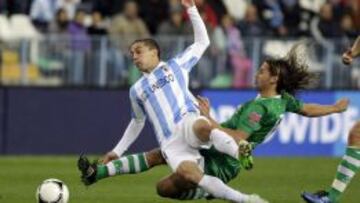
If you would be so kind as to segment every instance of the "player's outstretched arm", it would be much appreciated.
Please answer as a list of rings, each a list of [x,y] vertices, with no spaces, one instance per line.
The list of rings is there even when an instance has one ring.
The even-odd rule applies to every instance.
[[[339,100],[333,105],[329,105],[311,104],[307,103],[303,105],[303,106],[299,113],[300,114],[307,117],[318,117],[328,115],[334,113],[339,113],[344,112],[347,108],[349,104],[349,100],[344,98],[343,98]]]
[[[209,46],[210,42],[206,28],[205,24],[202,19],[197,9],[193,0],[182,0],[183,5],[186,9],[193,27],[194,35],[194,44],[195,44],[199,45],[196,47],[202,50],[198,50],[204,52],[208,46]]]
[[[132,113],[132,118],[125,131],[122,137],[118,143],[113,150],[107,153],[101,160],[102,163],[105,164],[113,160],[120,158],[122,155],[130,146],[137,138],[144,127],[146,118],[144,113],[136,99],[136,93],[134,88],[130,88],[129,95],[131,105]]]
[[[186,70],[190,71],[192,67],[196,64],[203,54],[209,45],[210,43],[209,37],[207,32],[206,27],[196,7],[193,0],[182,0],[182,5],[185,7],[190,19],[193,28],[194,34],[194,43],[189,46],[185,51],[177,55],[174,59],[177,64],[181,67],[185,68]]]
[[[360,56],[360,36],[358,36],[352,47],[344,53],[343,52],[342,59],[344,64],[348,65],[352,63],[353,59],[359,56]]]
[[[119,159],[122,155],[131,145],[138,137],[145,124],[145,120],[143,120],[139,121],[135,119],[132,119],[128,125],[124,133],[124,134],[118,143],[113,150],[104,155],[101,159],[101,163],[105,164],[113,160],[118,159]]]

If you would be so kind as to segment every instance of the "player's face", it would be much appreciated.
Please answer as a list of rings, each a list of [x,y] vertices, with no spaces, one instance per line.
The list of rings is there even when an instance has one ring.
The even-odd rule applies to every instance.
[[[145,44],[140,42],[133,44],[130,48],[130,54],[133,62],[140,71],[145,72],[149,72],[152,70],[154,62],[157,58],[157,53],[155,49],[151,49],[148,47],[144,45]]]
[[[255,83],[256,87],[261,90],[261,89],[265,89],[269,87],[275,83],[276,83],[277,76],[272,76],[269,70],[269,65],[265,62],[264,62],[259,69],[256,74]]]

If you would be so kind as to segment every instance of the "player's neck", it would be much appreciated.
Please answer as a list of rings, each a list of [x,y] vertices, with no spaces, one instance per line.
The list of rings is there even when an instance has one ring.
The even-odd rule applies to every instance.
[[[145,69],[147,70],[143,72],[148,73],[149,73],[153,71],[157,66],[158,68],[159,63],[160,65],[160,60],[158,60],[154,61],[151,65],[150,63],[149,68]]]
[[[272,97],[278,95],[277,91],[273,89],[267,89],[263,90],[260,90],[259,92],[261,97]]]

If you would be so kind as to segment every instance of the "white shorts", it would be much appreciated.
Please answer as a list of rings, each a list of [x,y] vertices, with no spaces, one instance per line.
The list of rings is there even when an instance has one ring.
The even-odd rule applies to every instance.
[[[193,125],[197,120],[202,119],[208,120],[204,117],[194,113],[189,113],[176,126],[174,132],[172,136],[169,140],[162,144],[162,151],[163,155],[171,169],[175,172],[179,165],[184,161],[191,161],[198,164],[198,165],[203,171],[204,165],[204,158],[200,155],[199,150],[202,146],[208,145],[208,143],[201,142],[197,137],[193,131]]]

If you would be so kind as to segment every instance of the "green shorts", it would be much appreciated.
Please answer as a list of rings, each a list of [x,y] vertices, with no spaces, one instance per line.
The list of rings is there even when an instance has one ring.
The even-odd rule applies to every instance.
[[[205,162],[204,171],[205,169],[205,174],[218,177],[219,178],[225,183],[227,183],[231,180],[235,178],[239,173],[241,168],[240,164],[238,160],[230,156],[217,151],[214,147],[209,148],[211,149],[202,149],[201,148],[200,153],[204,158]]]

